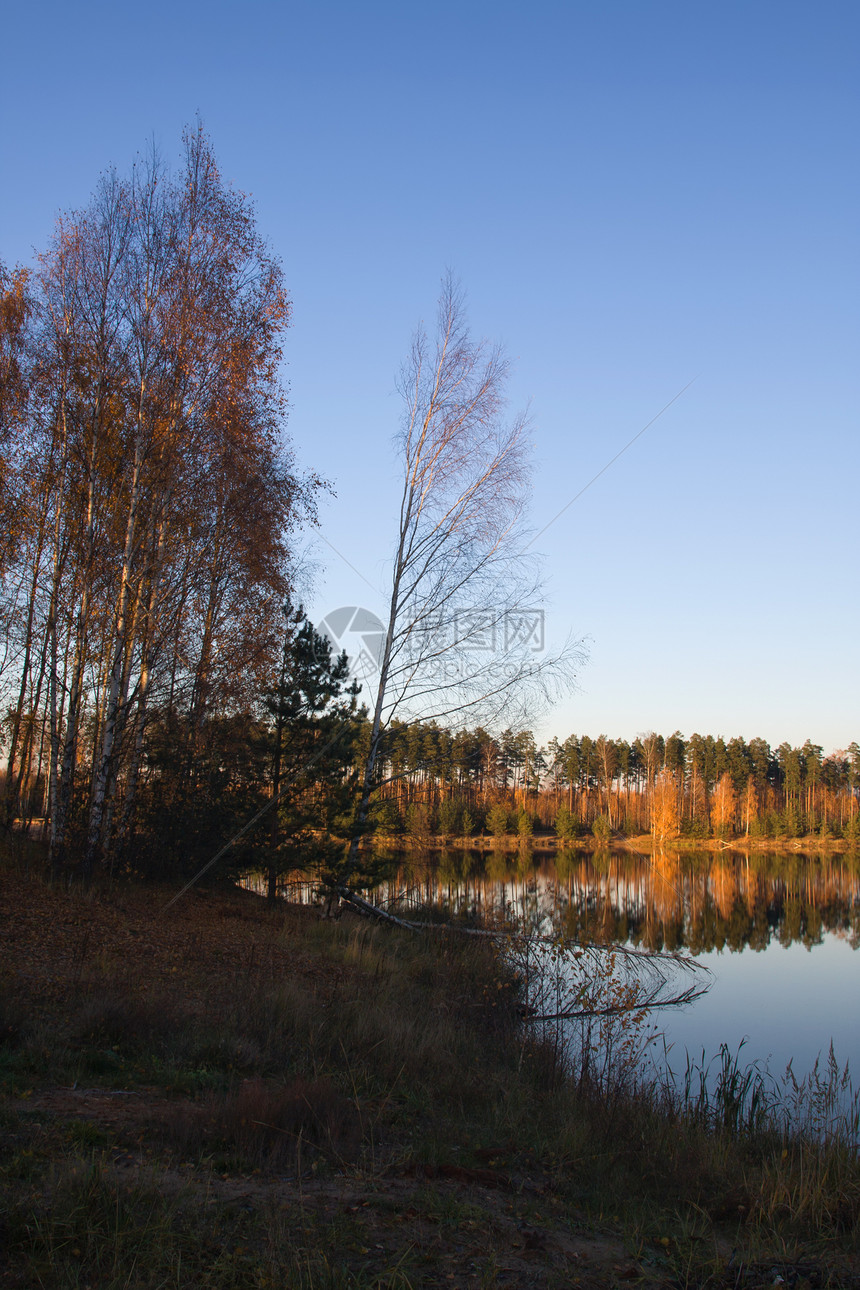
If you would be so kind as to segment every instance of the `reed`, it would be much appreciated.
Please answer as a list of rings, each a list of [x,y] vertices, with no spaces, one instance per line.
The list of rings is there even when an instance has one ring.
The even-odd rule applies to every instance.
[[[724,1047],[671,1080],[647,1064],[654,1021],[631,1012],[579,1020],[577,1044],[562,1026],[528,1022],[525,978],[491,939],[452,931],[417,935],[348,918],[329,923],[235,890],[195,893],[180,915],[163,916],[167,893],[150,887],[98,893],[88,902],[8,871],[1,874],[6,909],[21,908],[13,946],[0,947],[0,1219],[10,1286],[267,1286],[567,1285],[584,1270],[571,1253],[588,1241],[588,1284],[609,1286],[630,1266],[653,1284],[745,1286],[774,1266],[787,1283],[847,1285],[860,1247],[860,1166],[857,1155],[858,1101],[848,1074],[831,1054],[809,1077],[775,1080]],[[466,1249],[473,1271],[461,1273]]]

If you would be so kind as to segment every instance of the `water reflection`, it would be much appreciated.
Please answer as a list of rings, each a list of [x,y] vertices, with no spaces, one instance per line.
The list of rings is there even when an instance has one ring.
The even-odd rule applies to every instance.
[[[560,852],[551,857],[496,850],[488,854],[451,852],[419,861],[391,856],[397,872],[379,895],[385,899],[438,904],[454,912],[469,911],[480,917],[514,916],[547,929],[555,927],[583,944],[624,944],[650,950],[686,951],[713,974],[713,988],[692,1007],[651,1014],[661,1035],[660,1048],[675,1069],[683,1072],[687,1054],[706,1063],[725,1042],[734,1054],[743,1044],[743,1059],[780,1075],[791,1060],[796,1075],[806,1075],[834,1043],[838,1061],[860,1069],[860,1021],[856,983],[860,961],[854,953],[860,943],[860,859],[855,855],[807,856],[797,853],[667,853],[645,856],[627,852]]]
[[[696,955],[721,950],[765,949],[769,944],[818,946],[829,932],[843,938],[855,949],[860,943],[860,860],[846,855],[811,858],[798,853],[722,854],[666,852],[650,856],[627,852],[560,852],[551,857],[535,855],[527,845],[513,851],[497,848],[484,852],[450,849],[420,857],[390,854],[391,876],[376,893],[383,901],[412,905],[432,903],[457,914],[466,911],[487,919],[509,914],[540,919],[584,943],[625,943],[655,950],[685,949]]]
[[[389,851],[389,879],[369,895],[378,903],[405,908],[430,903],[453,915],[467,913],[486,921],[510,917],[546,931],[560,929],[582,944],[623,944],[650,950],[684,950],[713,973],[714,988],[693,1007],[660,1014],[659,1026],[672,1049],[672,1062],[683,1070],[685,1053],[713,1056],[724,1042],[735,1052],[743,1040],[745,1059],[768,1063],[779,1073],[791,1059],[798,1075],[808,1071],[833,1040],[838,1059],[860,1069],[860,996],[856,988],[860,959],[853,952],[860,944],[860,856],[848,854],[810,857],[800,853],[674,852],[648,856],[622,851],[535,853],[527,842],[482,851],[451,848],[418,856]],[[312,899],[313,881],[297,873],[285,885],[285,893],[296,899]]]

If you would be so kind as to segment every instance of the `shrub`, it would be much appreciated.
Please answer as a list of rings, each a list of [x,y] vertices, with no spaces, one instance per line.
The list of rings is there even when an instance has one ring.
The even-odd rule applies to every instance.
[[[605,814],[600,814],[595,820],[592,827],[593,836],[599,841],[604,842],[608,841],[611,835],[611,827],[608,819]]]
[[[439,832],[444,835],[456,834],[460,828],[461,818],[461,807],[455,799],[448,797],[441,802],[438,812],[438,824]]]
[[[557,837],[564,843],[575,838],[578,833],[578,822],[576,818],[567,806],[562,805],[558,810],[554,822],[554,826]]]
[[[489,832],[495,837],[503,837],[509,832],[509,813],[506,807],[500,803],[496,803],[490,809],[487,814],[486,822]]]

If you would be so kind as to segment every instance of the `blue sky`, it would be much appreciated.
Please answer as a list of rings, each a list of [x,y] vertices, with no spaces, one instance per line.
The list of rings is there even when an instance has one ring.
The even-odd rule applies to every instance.
[[[590,637],[580,690],[543,721],[540,733],[632,736],[648,729],[819,741],[828,751],[860,738],[858,563],[858,128],[860,9],[841,0],[817,6],[774,0],[696,4],[610,0],[605,3],[276,4],[51,5],[37,2],[6,12],[0,169],[0,258],[23,262],[46,243],[57,210],[85,203],[100,171],[112,162],[124,170],[150,138],[175,157],[183,125],[201,113],[227,178],[254,196],[260,229],[282,258],[295,309],[286,349],[292,408],[289,428],[300,463],[330,477],[337,495],[323,505],[323,534],[366,579],[317,539],[314,617],[347,603],[381,608],[396,505],[394,376],[415,324],[432,314],[440,277],[450,267],[466,286],[474,330],[503,341],[516,361],[511,404],[531,404],[535,446],[533,524],[541,528],[693,377],[693,386],[545,533],[548,634]]]

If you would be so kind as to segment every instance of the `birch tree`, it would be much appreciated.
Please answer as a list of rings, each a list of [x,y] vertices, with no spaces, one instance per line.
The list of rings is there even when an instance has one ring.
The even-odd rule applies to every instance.
[[[449,278],[442,283],[434,338],[419,328],[398,379],[404,415],[396,442],[402,478],[385,637],[372,709],[371,732],[348,867],[354,867],[373,792],[383,731],[394,717],[459,722],[474,714],[489,722],[514,709],[520,720],[531,704],[570,684],[582,652],[569,645],[558,654],[533,650],[530,632],[541,600],[535,558],[526,555],[525,508],[530,488],[528,422],[523,414],[508,418],[506,391],[511,365],[501,348],[470,336],[461,289]]]
[[[123,178],[109,170],[86,208],[60,217],[50,245],[31,276],[0,274],[0,509],[14,513],[17,529],[0,562],[3,613],[8,616],[6,669],[0,659],[0,689],[9,718],[3,820],[10,828],[32,764],[49,767],[45,802],[54,867],[77,855],[85,878],[130,834],[138,785],[146,767],[146,734],[155,708],[179,731],[187,781],[192,784],[199,731],[216,709],[251,705],[278,662],[277,610],[290,590],[290,537],[296,524],[311,516],[317,480],[297,477],[283,434],[286,405],[277,367],[290,309],[280,266],[259,236],[248,200],[224,183],[203,130],[187,131],[183,164],[174,174],[152,153]]]
[[[678,805],[678,778],[676,773],[664,767],[659,772],[653,782],[651,793],[651,833],[656,843],[661,844],[676,838],[679,832]]]
[[[18,478],[16,446],[29,397],[29,357],[27,351],[27,327],[32,305],[27,273],[24,269],[8,270],[0,261],[0,572],[5,568],[18,536],[16,482]]]

